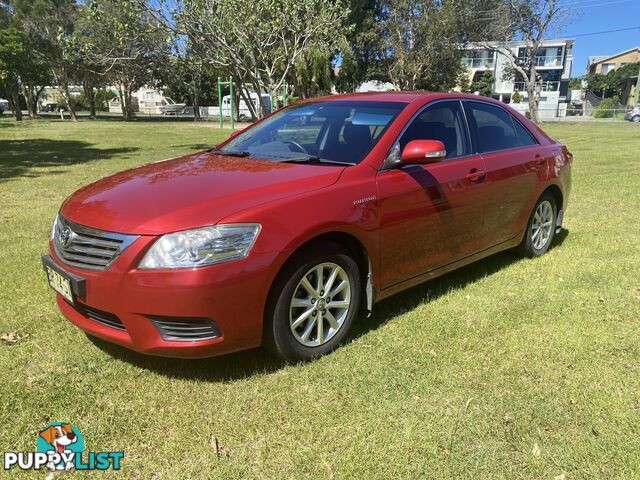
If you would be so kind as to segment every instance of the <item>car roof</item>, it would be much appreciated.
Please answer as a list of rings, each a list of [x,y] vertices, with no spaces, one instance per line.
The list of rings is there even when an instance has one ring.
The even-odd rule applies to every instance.
[[[387,91],[383,92],[367,92],[331,95],[312,98],[304,101],[314,102],[317,101],[356,101],[396,102],[409,103],[415,100],[420,99],[432,101],[433,100],[449,98],[463,98],[493,101],[490,99],[471,94],[455,93],[430,92],[406,91]]]

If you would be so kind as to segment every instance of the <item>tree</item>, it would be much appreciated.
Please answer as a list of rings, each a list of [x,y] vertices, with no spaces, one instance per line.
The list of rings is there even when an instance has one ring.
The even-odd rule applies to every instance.
[[[29,117],[34,119],[37,109],[37,99],[45,85],[50,83],[47,66],[43,61],[42,50],[46,49],[46,45],[42,45],[38,38],[33,38],[26,34],[17,21],[13,11],[7,3],[0,3],[0,26],[2,34],[0,50],[2,50],[0,62],[4,65],[1,69],[0,78],[7,94],[10,98],[14,113],[18,120],[22,118],[20,106],[19,95],[24,95]]]
[[[462,36],[462,24],[459,20],[458,2],[433,0],[383,0],[384,17],[382,27],[385,33],[385,59],[390,79],[395,85],[404,90],[426,89],[435,90],[448,90],[454,87],[463,68],[460,62],[460,43]]]
[[[16,29],[10,28],[0,30],[0,80],[4,89],[7,93],[8,99],[11,105],[12,110],[17,121],[22,121],[22,114],[19,99],[19,86],[20,82],[19,71],[22,58],[24,54],[24,35]]]
[[[118,85],[123,117],[130,121],[134,116],[133,92],[145,85],[153,85],[160,76],[159,72],[166,67],[169,49],[167,36],[146,8],[135,0],[102,0],[90,4],[84,9],[80,29],[79,43],[83,53],[89,63],[99,66],[105,76]]]
[[[472,83],[471,88],[472,92],[477,92],[481,95],[486,97],[490,97],[493,90],[493,85],[495,81],[495,76],[491,72],[487,70],[482,75],[478,80]]]
[[[151,5],[150,11],[155,12],[156,18],[177,35],[186,36],[198,46],[200,51],[216,68],[230,73],[238,84],[243,85],[240,91],[253,117],[257,114],[243,84],[248,81],[256,92],[279,91],[302,54],[312,49],[329,50],[334,48],[343,31],[347,10],[338,2],[327,0],[284,0],[277,2],[270,0],[193,0],[176,5],[172,0],[159,0]]]
[[[217,77],[222,74],[209,63],[204,63],[199,56],[189,49],[185,51],[171,56],[168,62],[169,67],[160,72],[162,85],[165,90],[165,95],[170,97],[179,103],[183,102],[193,106],[195,120],[200,120],[200,105],[214,102],[214,94],[217,94],[216,89]]]
[[[79,6],[74,0],[13,0],[9,3],[14,13],[14,17],[24,32],[40,47],[33,52],[39,56],[42,63],[47,65],[49,72],[67,107],[72,120],[76,121],[75,101],[71,94],[71,82],[76,79],[77,68],[80,61],[80,54],[77,47],[77,38],[74,32]]]
[[[497,52],[507,58],[512,74],[522,77],[527,91],[530,118],[537,123],[539,118],[538,109],[542,87],[536,66],[538,52],[545,36],[559,27],[565,25],[570,18],[566,9],[559,0],[504,0],[501,4],[497,5],[493,14],[489,17],[485,17],[486,23],[485,39],[492,42],[482,42],[485,48]],[[512,40],[517,40],[524,45],[524,56],[513,49]]]
[[[290,71],[289,79],[289,83],[293,86],[295,95],[301,98],[309,98],[321,95],[326,95],[330,93],[334,82],[334,77],[332,61],[332,52],[321,49],[310,49],[302,53]]]
[[[339,72],[336,77],[335,82],[337,90],[341,92],[352,92],[363,82],[367,80],[388,80],[389,76],[383,65],[383,61],[386,56],[383,23],[385,17],[382,0],[351,0],[347,2],[349,12],[345,23],[351,26],[350,30],[346,31],[344,41],[338,45],[340,56]]]

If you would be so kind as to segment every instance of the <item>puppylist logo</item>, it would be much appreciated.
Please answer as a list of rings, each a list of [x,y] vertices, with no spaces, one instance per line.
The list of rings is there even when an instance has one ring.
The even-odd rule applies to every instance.
[[[22,470],[38,470],[42,469],[71,471],[82,470],[119,470],[121,466],[121,461],[124,457],[124,452],[84,452],[84,440],[78,429],[69,423],[57,422],[49,425],[39,431],[35,452],[4,452],[4,470],[15,468]]]

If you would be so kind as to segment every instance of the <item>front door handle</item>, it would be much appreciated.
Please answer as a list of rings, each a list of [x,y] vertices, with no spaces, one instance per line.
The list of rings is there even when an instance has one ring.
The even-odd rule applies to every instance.
[[[475,168],[474,168],[470,170],[470,171],[466,176],[466,178],[470,181],[474,183],[479,183],[483,181],[486,175],[486,172]]]

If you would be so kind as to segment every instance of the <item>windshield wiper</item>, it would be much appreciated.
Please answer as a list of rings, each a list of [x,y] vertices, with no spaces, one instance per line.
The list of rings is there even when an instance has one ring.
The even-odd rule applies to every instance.
[[[313,155],[309,155],[305,157],[300,157],[285,159],[278,162],[281,163],[293,163],[316,164],[318,163],[323,164],[327,164],[345,166],[351,166],[356,165],[356,163],[350,162],[346,162],[334,161],[326,159],[321,158]]]
[[[250,152],[246,151],[228,151],[216,149],[211,149],[207,150],[207,152],[215,154],[222,155],[238,157],[247,157],[251,155]]]

